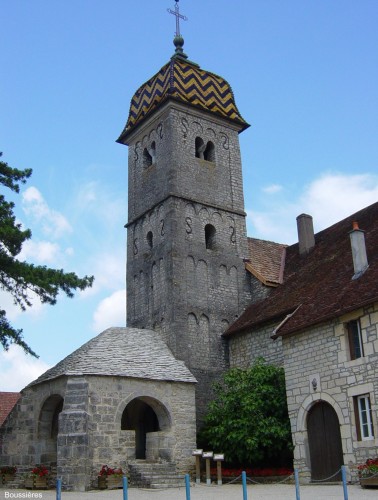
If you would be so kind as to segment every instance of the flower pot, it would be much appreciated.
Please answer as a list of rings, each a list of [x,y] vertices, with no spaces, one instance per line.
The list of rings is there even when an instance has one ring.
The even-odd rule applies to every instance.
[[[374,476],[376,477],[366,477],[360,478],[360,484],[363,488],[368,487],[378,487],[378,476]]]
[[[107,476],[98,476],[98,488],[101,489],[113,489],[122,488],[123,486],[122,476],[116,475],[109,475]]]
[[[376,477],[364,477],[360,478],[360,484],[362,488],[369,487],[378,487],[378,476],[374,476]]]
[[[1,479],[2,484],[6,484],[13,481],[15,478],[15,474],[5,473],[6,474],[2,474],[2,481]]]
[[[26,478],[25,483],[25,488],[30,489],[48,489],[47,478],[46,476],[41,477],[39,476],[34,476]]]

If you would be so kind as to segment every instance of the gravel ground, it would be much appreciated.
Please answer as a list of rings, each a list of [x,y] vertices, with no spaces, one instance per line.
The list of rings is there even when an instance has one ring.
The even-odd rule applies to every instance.
[[[190,489],[190,500],[243,500],[243,491],[241,485],[206,486],[207,485],[193,485]],[[247,485],[247,500],[296,500],[295,485]],[[132,488],[128,488],[128,500],[186,500],[186,489],[184,487],[158,490]],[[345,500],[342,485],[308,485],[300,487],[300,500]],[[87,492],[62,492],[61,500],[123,500],[123,490],[94,490]],[[55,500],[56,496],[55,490],[46,491],[9,489],[1,489],[0,494],[0,499],[7,498],[20,499],[25,498],[30,499]],[[378,489],[363,489],[358,485],[348,486],[348,500],[378,500]]]

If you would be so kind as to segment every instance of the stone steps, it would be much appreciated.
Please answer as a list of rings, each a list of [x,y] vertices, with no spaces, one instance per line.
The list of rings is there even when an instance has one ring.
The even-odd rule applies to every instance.
[[[184,476],[177,474],[175,463],[169,462],[160,463],[156,462],[149,462],[142,460],[129,462],[129,473],[131,486],[141,487],[154,489],[176,487],[184,485]]]

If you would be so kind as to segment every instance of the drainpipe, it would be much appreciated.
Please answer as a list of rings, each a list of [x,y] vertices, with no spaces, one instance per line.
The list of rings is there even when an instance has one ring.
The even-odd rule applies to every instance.
[[[272,333],[271,337],[274,341],[275,340],[279,337],[278,332],[282,327],[298,310],[301,306],[303,304],[299,304],[293,312],[286,315],[286,317],[281,321],[279,325],[275,327]]]

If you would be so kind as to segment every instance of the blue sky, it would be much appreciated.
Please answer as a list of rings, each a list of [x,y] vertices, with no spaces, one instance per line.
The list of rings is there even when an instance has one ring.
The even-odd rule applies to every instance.
[[[174,0],[145,0],[141,2],[121,0],[5,0],[1,1],[0,64],[2,75],[0,82],[0,149],[10,166],[33,169],[33,176],[15,199],[18,219],[34,233],[31,241],[25,247],[21,257],[31,262],[97,277],[93,289],[76,295],[74,299],[61,298],[56,306],[41,306],[38,302],[25,314],[17,310],[2,291],[0,299],[15,327],[24,329],[24,338],[41,357],[36,361],[16,347],[0,354],[0,390],[19,390],[36,376],[109,326],[125,326],[125,289],[127,197],[127,148],[115,143],[127,119],[130,100],[136,89],[163,66],[173,54],[174,18],[166,10],[174,7]],[[378,200],[378,2],[374,0],[234,0],[181,0],[180,9],[189,19],[181,24],[187,55],[201,67],[225,77],[232,86],[240,113],[252,125],[240,137],[249,236],[287,243],[296,242],[296,216],[304,212],[313,215],[316,232]]]

